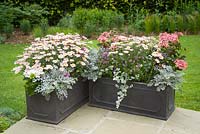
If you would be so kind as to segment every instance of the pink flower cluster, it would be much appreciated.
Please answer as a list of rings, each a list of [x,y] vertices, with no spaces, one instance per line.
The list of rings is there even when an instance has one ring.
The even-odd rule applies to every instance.
[[[169,47],[169,43],[174,43],[175,44],[179,42],[179,36],[180,36],[184,35],[180,32],[178,32],[170,34],[165,32],[166,33],[161,33],[159,36],[159,46],[162,47],[167,47],[165,48]]]
[[[181,59],[176,59],[175,62],[174,62],[177,68],[182,70],[186,69],[188,65],[187,62]]]
[[[103,32],[99,37],[97,40],[101,43],[103,43],[107,42],[110,37],[110,34],[112,33],[108,32]]]

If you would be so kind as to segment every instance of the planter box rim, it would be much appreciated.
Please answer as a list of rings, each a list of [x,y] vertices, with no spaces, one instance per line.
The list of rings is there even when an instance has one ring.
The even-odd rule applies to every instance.
[[[134,84],[144,85],[148,87],[156,87],[154,86],[147,86],[148,83],[140,82],[129,81]],[[114,80],[110,77],[100,77],[102,78],[98,78],[96,81],[99,79],[103,79],[116,81]]]

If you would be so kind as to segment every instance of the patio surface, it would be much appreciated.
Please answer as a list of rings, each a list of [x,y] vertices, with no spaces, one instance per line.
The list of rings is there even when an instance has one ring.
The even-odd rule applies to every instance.
[[[200,134],[200,112],[193,111],[180,108],[177,108],[170,118],[166,121],[140,116],[123,113],[106,110],[98,108],[90,107],[85,105],[71,115],[58,125],[54,125],[23,119],[12,126],[4,134]]]

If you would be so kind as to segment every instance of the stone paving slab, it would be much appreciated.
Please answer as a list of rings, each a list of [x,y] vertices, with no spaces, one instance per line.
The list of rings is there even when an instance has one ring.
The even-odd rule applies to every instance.
[[[175,112],[172,115],[167,121],[160,120],[142,116],[134,115],[102,109],[89,106],[85,105],[71,115],[59,124],[55,125],[33,121],[25,119],[25,118],[15,124],[5,131],[5,134],[200,134],[200,112],[193,111],[180,108],[176,108]]]

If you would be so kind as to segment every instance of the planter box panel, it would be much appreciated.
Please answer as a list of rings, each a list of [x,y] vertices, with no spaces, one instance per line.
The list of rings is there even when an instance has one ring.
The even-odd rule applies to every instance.
[[[26,95],[27,107],[27,118],[30,119],[38,121],[50,123],[54,124],[58,124],[60,122],[76,110],[84,104],[88,102],[88,97],[89,93],[88,86],[88,82],[85,82],[79,81],[74,85],[72,90],[68,90],[68,98],[62,101],[58,99],[56,93],[54,92],[52,93],[49,101],[46,100],[45,97],[39,94],[38,94],[31,96]]]
[[[90,82],[90,96],[89,105],[108,109],[118,111],[127,112],[127,113],[143,115],[147,116],[166,120],[174,110],[174,90],[168,88],[164,91],[158,92],[156,91],[155,87],[147,87],[145,84],[141,83],[134,83],[134,87],[128,90],[128,94],[121,103],[121,104],[118,110],[115,106],[116,104],[117,97],[117,93],[118,89],[115,86],[116,82],[111,79],[107,78],[102,78],[100,79],[99,79],[95,82]]]

